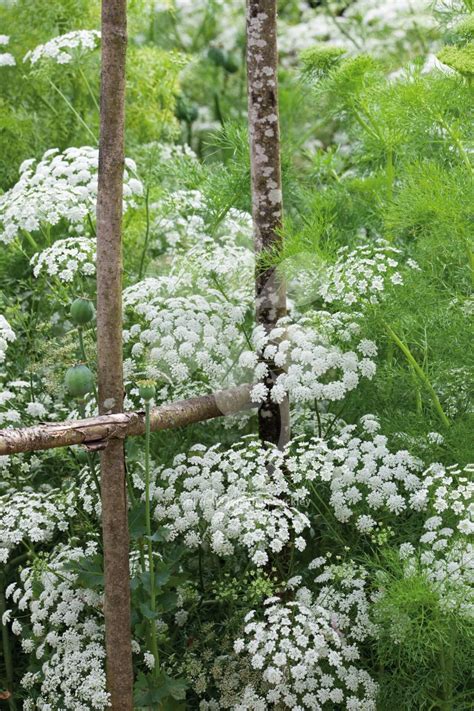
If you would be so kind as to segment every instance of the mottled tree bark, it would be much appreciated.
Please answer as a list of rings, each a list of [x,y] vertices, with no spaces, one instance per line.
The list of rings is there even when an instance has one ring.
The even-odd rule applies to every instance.
[[[126,0],[102,0],[102,47],[97,225],[97,329],[99,414],[121,413],[123,409],[122,311],[122,214],[124,155],[125,71],[127,35]],[[101,486],[105,584],[104,618],[105,622],[107,683],[113,711],[133,711],[133,672],[132,663],[129,564],[129,542],[125,477],[125,464],[123,440],[114,437],[101,452]]]
[[[83,444],[94,451],[104,449],[112,439],[122,440],[126,437],[145,435],[145,417],[143,412],[127,412],[58,423],[44,423],[26,428],[0,430],[0,456],[24,452],[38,451]],[[150,414],[151,431],[159,431],[177,428],[236,413],[255,406],[250,399],[251,385],[243,385],[203,396],[183,400],[153,408]]]
[[[256,320],[268,333],[274,327],[278,319],[286,314],[286,297],[284,285],[274,268],[263,269],[259,263],[258,257],[262,251],[278,248],[281,239],[280,232],[282,224],[282,197],[277,72],[278,62],[276,31],[276,0],[247,0],[247,59],[249,128],[252,192],[252,211],[254,227],[254,241],[257,260],[256,275]],[[289,406],[287,400],[280,404],[274,403],[269,396],[259,409],[259,432],[261,440],[284,446],[289,438]],[[265,383],[270,392],[279,372],[272,362],[267,362],[269,370]]]

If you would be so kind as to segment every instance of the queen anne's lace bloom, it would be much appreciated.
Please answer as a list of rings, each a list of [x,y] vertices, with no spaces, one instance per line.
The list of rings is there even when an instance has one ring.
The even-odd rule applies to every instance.
[[[205,297],[193,292],[194,288],[185,288],[187,276],[182,280],[177,276],[148,279],[125,290],[123,299],[126,317],[125,321],[124,340],[130,350],[131,357],[125,362],[127,375],[146,372],[148,377],[156,379],[163,389],[158,395],[159,399],[168,399],[172,385],[174,396],[189,396],[204,385],[214,390],[224,387],[233,381],[232,367],[243,348],[242,328],[247,305],[230,303],[217,289],[208,289]]]
[[[400,54],[400,50],[413,51],[413,42],[418,43],[423,36],[424,49],[428,38],[424,38],[422,33],[426,29],[433,31],[436,25],[433,15],[425,0],[399,0],[382,3],[378,0],[354,0],[346,8],[343,14],[337,15],[324,11],[323,7],[308,2],[300,3],[298,22],[294,24],[282,20],[279,26],[279,47],[285,61],[289,61],[302,50],[312,47],[315,43],[324,42],[343,49],[350,54],[357,53],[362,45],[366,53],[385,58],[389,52]]]
[[[30,62],[33,66],[44,60],[51,60],[59,64],[68,64],[96,48],[100,42],[101,32],[94,30],[77,30],[56,37],[44,44],[38,46],[34,49],[27,52],[24,58],[24,62]]]
[[[92,147],[85,146],[78,148],[68,148],[62,154],[56,149],[49,149],[36,166],[34,158],[24,161],[20,168],[20,178],[14,187],[0,197],[0,240],[7,243],[13,240],[21,230],[32,232],[38,230],[41,225],[56,225],[63,219],[77,232],[83,232],[85,217],[95,214],[97,189],[98,150]],[[124,174],[124,209],[134,206],[136,196],[142,195],[143,185],[135,176],[136,163],[126,158],[126,168]]]
[[[4,316],[0,314],[0,363],[4,362],[6,355],[6,351],[8,347],[8,344],[16,340],[16,337],[14,332],[10,325],[7,321]]]
[[[430,515],[424,521],[422,533],[415,546],[411,543],[402,544],[400,548],[400,557],[405,560],[405,575],[410,576],[414,571],[421,570],[437,591],[444,606],[456,608],[468,617],[472,617],[474,606],[472,595],[472,587],[474,583],[474,547],[472,543],[472,536],[474,532],[474,497],[473,464],[462,469],[455,465],[446,467],[435,463],[426,471],[423,480],[423,492]]]
[[[252,666],[261,672],[262,682],[257,693],[267,703],[262,708],[274,707],[293,709],[331,709],[336,707],[369,711],[375,710],[376,685],[367,673],[353,664],[359,657],[357,648],[347,643],[332,623],[329,611],[318,605],[310,605],[297,601],[284,603],[277,597],[266,599],[262,621],[255,609],[246,615],[243,637],[234,642],[235,653],[248,655]],[[245,701],[246,689],[242,702],[237,701],[234,709],[242,710],[254,708]]]
[[[350,561],[339,564],[331,563],[327,556],[313,560],[308,566],[311,571],[319,568],[320,572],[314,581],[317,587],[317,594],[315,594],[315,603],[327,609],[330,614],[332,626],[342,635],[348,643],[357,645],[376,636],[376,628],[371,616],[371,603],[376,594],[369,590],[370,579],[368,571]],[[307,588],[296,590],[296,597],[305,600],[310,593]]]
[[[377,240],[375,244],[364,244],[351,251],[345,246],[338,251],[338,258],[334,265],[327,268],[324,280],[320,289],[320,294],[326,303],[338,303],[346,307],[356,304],[378,304],[384,299],[384,293],[389,286],[403,285],[404,281],[400,266],[400,250],[393,247],[383,240]],[[408,269],[418,269],[416,263],[411,260],[407,260],[406,265]]]
[[[61,497],[58,491],[52,491],[46,494],[32,491],[22,490],[0,497],[0,506],[2,513],[0,520],[0,562],[6,563],[12,550],[24,540],[32,544],[50,541],[56,531],[63,531],[68,528],[70,516],[74,516],[74,509],[69,507]]]
[[[80,277],[91,276],[95,275],[96,245],[95,239],[84,237],[71,237],[55,241],[53,245],[40,252],[36,253],[31,260],[34,276],[46,275],[51,277],[58,278],[61,282],[70,283],[76,275]]]
[[[195,246],[204,247],[213,247],[217,244],[229,246],[250,246],[252,237],[252,220],[250,214],[231,208],[217,226],[212,224],[212,211],[210,203],[199,190],[180,190],[169,194],[152,207],[155,213],[152,231],[155,241],[163,251],[174,255],[178,252],[183,252]]]
[[[260,566],[266,564],[269,552],[278,553],[292,538],[300,549],[305,548],[305,541],[299,535],[309,524],[308,519],[281,496],[289,489],[283,468],[283,454],[275,449],[264,449],[254,441],[233,446],[230,450],[223,452],[216,447],[206,450],[199,446],[200,452],[189,456],[179,455],[175,458],[173,468],[158,470],[157,483],[153,491],[153,499],[156,504],[154,514],[157,520],[168,527],[171,538],[181,537],[189,547],[194,548],[200,545],[208,545],[217,555],[230,556],[238,548],[246,549],[254,564]]]
[[[289,318],[280,319],[275,327],[268,334],[262,326],[256,326],[253,335],[254,353],[249,351],[242,354],[240,361],[241,367],[254,367],[254,380],[261,381],[253,388],[252,399],[257,402],[266,400],[268,389],[263,382],[273,364],[277,370],[284,370],[277,377],[271,391],[271,399],[279,404],[288,394],[293,402],[336,401],[343,399],[347,393],[357,387],[361,377],[373,378],[376,367],[372,357],[377,353],[375,343],[364,339],[356,346],[356,350],[345,350],[334,343],[336,339],[340,342],[351,339],[357,332],[358,326],[341,314],[321,312],[300,319],[294,324]]]
[[[14,66],[16,65],[16,61],[14,57],[11,53],[5,52],[4,53],[0,53],[0,67],[3,66]]]
[[[76,582],[77,574],[69,569],[69,564],[86,556],[94,555],[97,550],[96,544],[91,542],[83,549],[60,545],[46,564],[24,568],[21,574],[21,584],[8,586],[7,596],[17,603],[23,618],[25,610],[30,618],[31,630],[24,629],[22,636],[22,646],[25,652],[34,654],[40,664],[39,669],[25,674],[21,681],[26,693],[25,710],[62,708],[66,711],[102,711],[108,707],[109,696],[106,690],[105,671],[105,653],[102,602],[102,595],[90,589],[79,587]]]
[[[394,453],[390,451],[387,438],[380,434],[357,436],[356,425],[343,427],[340,433],[327,440],[314,438],[308,442],[297,442],[295,446],[295,460],[290,460],[287,465],[295,482],[314,481],[327,482],[329,502],[336,518],[343,523],[353,520],[357,528],[363,533],[370,532],[377,522],[388,516],[396,516],[407,510],[421,511],[426,508],[428,494],[423,482],[423,464],[404,449]]]

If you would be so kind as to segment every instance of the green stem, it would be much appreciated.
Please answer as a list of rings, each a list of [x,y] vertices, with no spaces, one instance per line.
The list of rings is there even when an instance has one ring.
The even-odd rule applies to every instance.
[[[191,148],[192,146],[192,122],[187,120],[186,125],[187,143]]]
[[[466,248],[468,259],[469,268],[471,273],[471,281],[474,286],[474,253],[469,242],[466,239]]]
[[[317,399],[314,400],[315,407],[315,411],[317,420],[318,432],[318,437],[322,439],[322,425],[320,413]]]
[[[362,116],[356,107],[354,105],[353,110],[354,117],[361,127],[376,141],[380,141],[380,136],[369,124]]]
[[[220,122],[221,126],[224,126],[224,121],[221,106],[219,95],[219,92],[216,90],[214,90],[213,95],[214,101],[215,115],[218,121]]]
[[[449,123],[445,121],[441,115],[437,114],[436,117],[441,126],[444,128],[451,138],[456,147],[463,162],[466,167],[471,175],[473,174],[474,170],[468,154],[465,149],[461,141]]]
[[[86,365],[89,365],[87,355],[85,349],[83,337],[83,330],[81,326],[78,326],[78,331],[79,343],[80,353],[83,360]],[[93,386],[94,396],[98,406],[98,394],[95,382]]]
[[[411,352],[407,344],[403,342],[390,326],[390,325],[384,322],[385,329],[390,337],[402,352],[413,370],[422,382],[430,396],[436,411],[441,421],[446,428],[450,428],[450,422],[445,413],[442,407],[438,397],[428,377],[423,369],[418,363]]]
[[[89,472],[98,492],[99,500],[101,497],[101,489],[99,479],[96,472],[93,457],[90,452],[86,449],[86,454]],[[82,418],[85,419],[85,404],[83,399],[79,403],[79,410]]]
[[[39,251],[39,246],[32,236],[31,233],[25,230],[21,230],[21,232],[35,252]]]
[[[2,629],[2,645],[4,662],[6,674],[6,678],[8,690],[12,695],[8,700],[9,707],[11,711],[16,711],[16,705],[13,698],[14,678],[14,674],[12,657],[9,634],[7,624],[1,623]],[[0,621],[6,609],[6,603],[4,590],[5,581],[3,575],[0,579]]]
[[[146,223],[146,227],[144,244],[140,262],[138,279],[141,280],[143,276],[144,267],[145,259],[148,247],[149,238],[150,230],[150,222],[149,201],[149,197],[150,189],[148,186],[146,190],[145,201]]]
[[[47,79],[52,87],[61,97],[64,101],[68,107],[87,131],[92,138],[95,144],[97,144],[97,138],[90,128],[74,107],[69,100],[51,79]]]
[[[387,148],[386,163],[386,174],[387,194],[387,198],[390,203],[393,198],[394,172],[393,149],[391,148]]]
[[[79,65],[79,71],[86,85],[91,97],[96,109],[99,113],[100,109],[99,104],[87,78],[81,67]]]
[[[150,581],[150,608],[152,612],[156,614],[156,601],[155,580],[151,520],[150,488],[150,402],[148,399],[145,403],[145,422],[146,426],[145,435],[145,515],[147,538],[148,557]],[[156,620],[154,614],[152,618],[151,631],[150,629],[151,651],[155,659],[154,672],[155,679],[159,677],[159,657],[157,641]]]

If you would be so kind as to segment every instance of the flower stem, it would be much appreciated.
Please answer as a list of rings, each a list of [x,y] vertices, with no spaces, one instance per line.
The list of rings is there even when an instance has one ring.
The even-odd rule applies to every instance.
[[[94,141],[94,145],[96,145],[98,141],[96,136],[68,99],[52,80],[48,79],[49,82],[52,87],[61,97],[64,101],[68,107],[87,131]]]
[[[411,352],[407,344],[399,338],[399,337],[385,321],[384,323],[385,328],[389,336],[402,352],[413,370],[422,382],[430,396],[436,411],[441,421],[446,428],[450,428],[450,422],[444,411],[437,395],[428,377],[423,369],[418,363]]]
[[[87,355],[85,349],[83,337],[83,330],[80,325],[77,330],[78,330],[79,344],[80,353],[83,360],[86,365],[89,365]],[[98,395],[97,390],[95,382],[93,386],[94,395],[97,405],[98,403]]]
[[[79,67],[79,71],[85,83],[93,102],[95,107],[99,113],[100,109],[100,108],[96,97],[84,72],[80,66]]]
[[[153,547],[151,527],[150,485],[150,400],[146,400],[145,403],[145,518],[147,538],[148,556],[150,583],[150,608],[152,613],[156,613],[156,598]],[[150,633],[151,651],[155,659],[154,672],[155,679],[159,676],[159,657],[157,641],[156,618],[153,614]]]
[[[140,281],[143,277],[144,265],[148,246],[150,230],[150,224],[149,201],[149,197],[150,189],[148,186],[146,190],[145,201],[146,227],[144,244],[140,262],[138,278]]]

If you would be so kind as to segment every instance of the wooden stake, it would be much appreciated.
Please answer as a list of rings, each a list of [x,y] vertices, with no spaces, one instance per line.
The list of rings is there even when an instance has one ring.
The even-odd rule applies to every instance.
[[[126,0],[102,0],[102,46],[97,224],[97,334],[99,414],[121,413],[123,409],[122,302],[122,215],[124,155],[125,73],[127,35]],[[129,577],[129,537],[128,530],[124,448],[123,440],[113,438],[101,453],[102,528],[104,555],[104,605],[107,684],[113,711],[133,711],[133,676],[131,642],[130,586]]]
[[[114,439],[122,440],[130,436],[139,436],[145,434],[145,418],[143,412],[125,412],[57,423],[41,423],[32,427],[0,430],[0,456],[26,452],[39,451],[82,444],[93,450],[102,450]],[[214,393],[179,401],[153,408],[150,413],[151,431],[159,431],[177,428],[219,417],[237,413],[256,406],[250,399],[251,385],[243,385]]]
[[[250,152],[252,187],[252,208],[255,250],[257,260],[256,277],[256,320],[269,333],[279,319],[286,314],[286,299],[285,288],[274,268],[264,269],[258,264],[258,258],[262,251],[278,248],[281,240],[280,232],[282,225],[282,197],[277,74],[278,64],[276,33],[276,0],[247,0],[247,54],[248,102]],[[289,441],[289,409],[288,400],[276,405],[269,396],[259,409],[259,432],[261,439],[283,447]],[[280,371],[268,362],[269,373],[264,382],[270,391]]]

